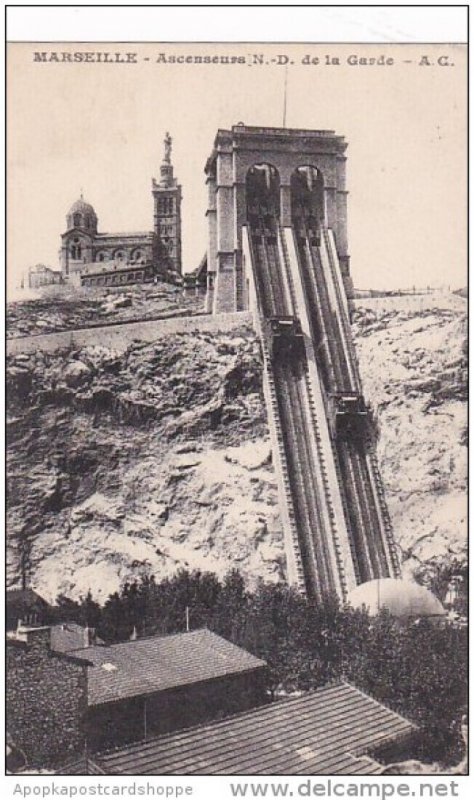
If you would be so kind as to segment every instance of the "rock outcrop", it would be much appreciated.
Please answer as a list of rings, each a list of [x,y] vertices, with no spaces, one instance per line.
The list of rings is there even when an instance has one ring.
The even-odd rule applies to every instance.
[[[454,296],[423,297],[419,308],[413,298],[391,298],[386,308],[383,299],[370,305],[359,303],[355,309],[353,325],[365,393],[377,415],[380,434],[378,453],[390,511],[406,577],[421,565],[434,568],[451,559],[466,560],[467,510],[467,360],[466,305],[464,299]]]
[[[25,291],[29,299],[17,299],[7,305],[7,337],[14,338],[29,335],[50,333],[101,324],[108,324],[138,320],[165,318],[179,314],[191,314],[203,311],[203,298],[194,292],[164,283],[129,286],[125,289],[115,288],[102,288],[72,289],[67,286],[45,287],[35,292]],[[16,295],[21,298],[21,291]]]
[[[233,335],[183,334],[157,340],[153,345],[137,345],[120,354],[100,345],[59,356],[43,355],[15,358],[6,371],[9,390],[9,572],[11,581],[18,581],[20,563],[28,562],[33,584],[41,587],[42,595],[52,600],[60,593],[75,597],[90,590],[103,600],[125,580],[144,572],[166,575],[183,566],[214,571],[222,575],[235,565],[249,578],[279,579],[283,574],[284,558],[275,479],[271,462],[261,384],[262,370],[259,346],[252,331],[244,328]]]
[[[284,548],[262,391],[262,365],[259,345],[251,328],[240,328],[229,334],[174,334],[150,344],[135,343],[123,354],[108,348],[106,342],[64,354],[18,355],[7,364],[8,406],[8,575],[11,586],[19,583],[22,569],[26,571],[33,587],[49,600],[61,593],[75,598],[90,591],[101,600],[127,580],[147,571],[163,577],[184,566],[214,571],[221,575],[236,566],[252,582],[260,578],[273,581],[285,575]],[[380,430],[379,455],[389,506],[406,573],[466,557],[466,404],[465,301],[457,296],[444,304],[433,298],[428,307],[414,308],[401,299],[398,304],[357,303],[353,325],[365,392],[377,416]]]

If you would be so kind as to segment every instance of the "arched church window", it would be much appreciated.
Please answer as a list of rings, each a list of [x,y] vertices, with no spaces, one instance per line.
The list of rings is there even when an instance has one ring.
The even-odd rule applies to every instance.
[[[81,255],[81,246],[79,238],[75,238],[72,243],[70,249],[71,259],[76,260],[80,259]]]
[[[74,227],[80,227],[81,225],[82,219],[81,214],[77,213],[76,212],[73,216],[73,223]]]

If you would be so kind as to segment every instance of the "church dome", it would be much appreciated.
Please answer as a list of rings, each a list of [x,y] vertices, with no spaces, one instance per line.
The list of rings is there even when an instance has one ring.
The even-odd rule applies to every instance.
[[[365,606],[370,615],[376,615],[382,608],[386,608],[393,616],[401,618],[440,617],[445,616],[446,612],[441,603],[430,590],[412,581],[390,578],[382,578],[373,580],[359,585],[349,593],[347,601],[353,608],[361,609]]]
[[[81,194],[81,196],[71,207],[67,215],[67,224],[68,230],[74,228],[82,228],[96,233],[98,219],[95,211],[92,205],[84,200]]]
[[[88,214],[96,216],[95,211],[92,205],[85,201],[82,196],[81,196],[71,207],[68,213],[68,216],[75,213]]]

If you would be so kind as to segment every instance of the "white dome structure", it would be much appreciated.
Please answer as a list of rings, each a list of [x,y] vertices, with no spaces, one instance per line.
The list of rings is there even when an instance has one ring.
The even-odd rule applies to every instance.
[[[446,611],[441,603],[430,590],[412,581],[392,578],[382,578],[373,580],[359,585],[349,593],[347,600],[348,604],[356,609],[366,608],[369,614],[373,616],[377,614],[385,607],[392,616],[400,618],[435,618],[440,619],[446,615]]]

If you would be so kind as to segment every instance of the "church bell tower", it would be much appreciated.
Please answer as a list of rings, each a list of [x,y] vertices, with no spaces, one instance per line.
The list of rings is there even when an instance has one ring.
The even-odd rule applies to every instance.
[[[167,132],[164,141],[164,155],[160,170],[160,180],[152,179],[152,192],[154,200],[154,229],[160,252],[159,257],[160,261],[165,262],[167,267],[172,269],[181,275],[182,271],[181,248],[181,201],[182,197],[181,188],[176,179],[171,161],[172,138]]]

